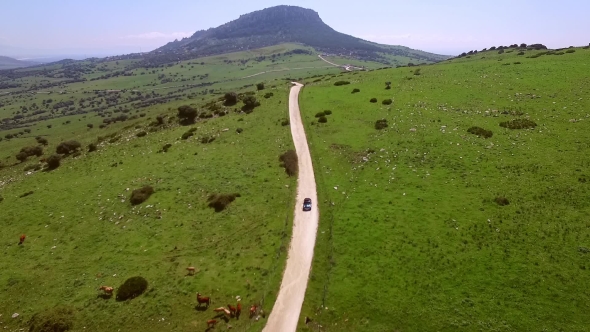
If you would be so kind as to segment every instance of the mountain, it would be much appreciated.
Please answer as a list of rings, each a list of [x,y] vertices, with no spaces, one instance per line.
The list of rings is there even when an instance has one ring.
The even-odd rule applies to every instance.
[[[23,61],[8,57],[4,56],[0,56],[0,70],[9,69],[32,66],[39,64],[40,63],[29,61]]]
[[[381,45],[335,31],[322,21],[318,13],[312,10],[294,6],[283,6],[269,8],[243,15],[235,20],[215,28],[197,31],[190,37],[168,43],[152,52],[153,55],[173,53],[184,57],[191,56],[202,56],[234,52],[270,46],[290,42],[300,43],[314,48],[320,52],[350,56],[365,60],[375,61],[392,64],[404,59],[394,58],[401,57],[420,62],[435,62],[444,60],[449,57],[416,50],[401,46]]]

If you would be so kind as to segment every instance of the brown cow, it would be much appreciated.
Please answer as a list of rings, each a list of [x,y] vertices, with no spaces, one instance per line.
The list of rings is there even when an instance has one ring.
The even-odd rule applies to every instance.
[[[104,291],[104,293],[110,296],[111,295],[112,295],[114,288],[112,287],[106,286],[102,286],[98,289]]]
[[[217,323],[217,320],[213,319],[209,320],[207,322],[207,327],[210,328],[214,328]]]
[[[202,297],[200,293],[197,292],[197,296],[198,306],[199,308],[201,304],[206,304],[207,309],[208,307],[209,306],[211,301],[209,297]]]
[[[24,234],[23,233],[20,237],[19,245],[22,245],[24,242],[26,238],[26,235]]]
[[[194,267],[190,266],[192,267],[187,267],[188,274],[190,275],[194,275],[195,273],[195,267]]]

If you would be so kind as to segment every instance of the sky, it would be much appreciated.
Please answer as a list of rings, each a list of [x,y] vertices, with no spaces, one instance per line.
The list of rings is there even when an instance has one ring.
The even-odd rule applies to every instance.
[[[590,11],[590,0],[498,0],[492,1],[470,0],[363,0],[359,1],[339,0],[301,0],[297,1],[251,0],[226,0],[222,1],[184,0],[1,0],[0,5],[0,55],[31,57],[61,54],[110,55],[150,51],[171,41],[192,35],[195,31],[221,25],[246,13],[278,5],[294,5],[312,9],[318,12],[323,21],[337,31],[379,43],[405,46],[439,54],[454,55],[467,51],[517,43],[542,43],[551,48],[589,45],[590,20],[587,16]]]

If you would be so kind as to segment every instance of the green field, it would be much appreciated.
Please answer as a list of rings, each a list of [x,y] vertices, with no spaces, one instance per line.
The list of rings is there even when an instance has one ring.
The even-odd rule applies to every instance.
[[[288,177],[278,163],[278,156],[292,146],[289,127],[281,125],[281,120],[288,116],[287,99],[289,85],[281,84],[253,94],[263,103],[248,115],[230,110],[228,115],[201,120],[191,126],[178,126],[175,108],[189,102],[177,101],[164,105],[172,112],[153,107],[149,112],[166,116],[163,126],[149,125],[155,119],[147,117],[115,124],[103,129],[86,129],[85,121],[62,125],[63,118],[44,122],[29,135],[45,135],[50,144],[44,148],[46,157],[53,152],[59,142],[67,138],[83,142],[82,155],[63,159],[60,167],[52,171],[23,171],[27,165],[33,167],[40,162],[37,157],[0,170],[1,220],[3,229],[0,240],[4,245],[0,267],[0,320],[7,329],[14,330],[25,327],[32,316],[58,305],[73,309],[74,331],[189,331],[206,329],[205,321],[214,317],[213,308],[236,303],[235,296],[241,296],[245,312],[252,303],[261,303],[267,311],[273,302],[281,277],[291,226],[294,179]],[[149,290],[141,297],[125,302],[101,298],[97,287],[104,285],[118,288],[128,277],[141,276],[148,280]],[[239,197],[222,212],[216,212],[207,206],[209,195],[239,193]],[[129,203],[130,192],[145,185],[153,186],[155,193],[143,204],[134,207]],[[224,328],[230,323],[237,331],[260,330],[264,323],[249,320],[246,313],[240,319],[220,324]],[[31,136],[1,142],[3,154],[8,146],[14,159],[15,148],[37,144]],[[195,310],[197,291],[213,298],[212,307],[205,311]],[[99,142],[97,152],[85,152],[90,142]],[[184,141],[180,136],[195,127],[194,136]],[[197,268],[196,276],[188,276],[186,269],[189,265]],[[25,244],[17,245],[20,234],[27,234]],[[167,152],[160,152],[166,143],[172,144]],[[209,143],[200,142],[204,137],[216,139]],[[56,124],[51,130],[44,127],[48,122]],[[267,99],[262,96],[270,91],[275,95]],[[136,137],[142,131],[148,132],[145,137]],[[9,318],[18,312],[18,319]]]
[[[301,331],[587,331],[590,321],[587,311],[590,305],[590,195],[590,81],[587,73],[590,66],[590,50],[578,48],[572,51],[533,57],[541,51],[486,52],[433,65],[347,74],[307,85],[302,92],[301,107],[315,168],[321,217],[313,267],[302,315],[313,319],[308,325],[300,324]],[[515,119],[529,119],[538,125],[533,129],[506,129],[499,123]],[[473,125],[493,132],[493,136],[486,139],[467,132]],[[325,124],[318,124],[315,114],[331,109]],[[385,118],[387,128],[376,130],[375,123]],[[350,81],[350,85],[334,86],[334,81]],[[392,99],[392,105],[382,105],[383,99]],[[391,82],[391,90],[385,90],[385,82]],[[355,87],[361,92],[350,94]]]

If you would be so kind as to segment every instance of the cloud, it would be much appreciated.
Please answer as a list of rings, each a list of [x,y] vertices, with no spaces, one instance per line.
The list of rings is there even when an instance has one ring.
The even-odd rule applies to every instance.
[[[144,40],[171,39],[179,39],[190,36],[194,33],[184,32],[174,32],[170,33],[154,32],[150,32],[146,33],[133,35],[129,35],[121,37],[123,39],[137,39]]]

